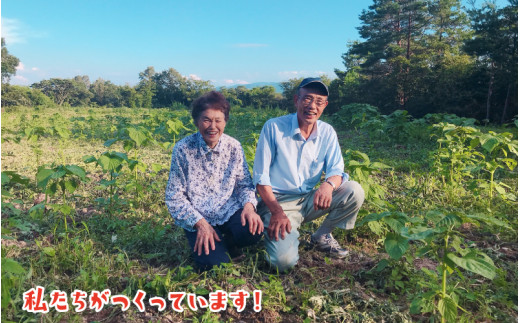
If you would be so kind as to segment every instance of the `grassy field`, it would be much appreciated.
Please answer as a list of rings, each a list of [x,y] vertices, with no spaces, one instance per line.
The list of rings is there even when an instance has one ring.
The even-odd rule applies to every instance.
[[[347,260],[330,259],[309,248],[308,241],[319,223],[306,224],[301,229],[300,262],[290,273],[276,273],[268,267],[262,245],[246,249],[246,259],[203,273],[196,272],[183,231],[175,226],[164,204],[164,191],[168,177],[171,149],[177,140],[195,131],[188,110],[104,108],[72,108],[40,109],[19,107],[2,113],[2,321],[29,322],[121,322],[181,322],[261,321],[266,322],[419,322],[435,321],[516,322],[518,313],[518,222],[517,127],[499,128],[474,126],[471,120],[439,115],[417,120],[401,115],[359,117],[345,112],[326,118],[336,128],[349,174],[364,186],[367,196],[355,229],[348,231],[335,230],[333,235],[353,252]],[[251,167],[259,133],[264,122],[286,112],[273,109],[236,108],[232,110],[226,133],[240,140]],[[239,312],[230,299],[225,310],[214,313],[207,308],[190,309],[184,300],[182,312],[174,311],[168,298],[170,291],[207,297],[218,289],[231,293],[241,290],[251,293],[244,310]],[[71,294],[76,289],[88,293],[109,289],[112,295],[126,295],[131,301],[139,290],[146,292],[144,312],[132,303],[127,310],[107,302],[99,311],[90,308],[76,313]],[[38,286],[45,287],[45,299],[50,303],[50,291],[59,290],[68,295],[69,310],[63,313],[52,307],[44,314],[23,310],[24,292]],[[148,303],[149,297],[163,297],[168,306],[162,311]],[[262,290],[261,311],[254,311],[253,290]]]

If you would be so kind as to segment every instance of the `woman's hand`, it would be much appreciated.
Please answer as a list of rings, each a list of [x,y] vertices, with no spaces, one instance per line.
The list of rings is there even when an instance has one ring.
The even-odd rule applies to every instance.
[[[249,223],[249,229],[250,233],[254,235],[256,234],[260,234],[263,232],[264,228],[263,222],[260,216],[255,212],[254,207],[251,203],[246,203],[241,214],[241,220],[242,226],[246,226],[246,222]]]
[[[210,248],[215,251],[215,240],[220,242],[221,241],[218,235],[211,225],[203,218],[196,223],[194,227],[195,227],[197,231],[197,235],[194,250],[195,254],[196,253],[200,256],[204,250],[205,254],[209,256]]]

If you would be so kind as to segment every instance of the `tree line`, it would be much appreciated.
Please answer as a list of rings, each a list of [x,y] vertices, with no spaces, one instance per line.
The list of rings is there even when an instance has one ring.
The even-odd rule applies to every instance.
[[[165,107],[180,108],[189,106],[193,100],[208,91],[216,89],[209,81],[197,80],[185,77],[173,68],[156,73],[153,67],[149,67],[139,74],[139,82],[136,86],[125,85],[121,86],[100,78],[92,83],[87,75],[77,76],[71,79],[53,78],[35,83],[29,87],[12,85],[8,85],[8,77],[3,78],[2,91],[2,106],[46,106],[50,105],[79,107],[83,106],[98,107],[161,108]],[[260,107],[284,107],[284,100],[281,94],[272,86],[266,86],[248,89],[242,85],[235,88],[227,88],[223,87],[219,89],[233,105]]]
[[[453,113],[460,116],[500,123],[508,122],[517,115],[518,79],[517,50],[517,0],[509,0],[509,5],[501,8],[490,2],[477,9],[474,5],[468,9],[462,7],[460,0],[373,0],[372,4],[360,14],[361,24],[358,28],[361,40],[349,43],[343,56],[344,69],[335,69],[336,79],[323,78],[330,87],[329,106],[326,111],[330,114],[351,103],[365,103],[376,107],[385,115],[397,110],[406,110],[411,116],[420,117],[429,113]],[[2,39],[2,106],[51,104],[76,106],[141,107],[145,108],[187,106],[202,93],[216,88],[208,81],[191,79],[183,76],[173,68],[159,72],[150,66],[139,74],[139,82],[136,86],[114,84],[107,80],[99,79],[92,83],[87,76],[77,76],[71,79],[50,78],[26,87],[9,85],[9,78],[16,73],[17,58],[9,54]],[[283,93],[277,93],[274,87],[268,86],[249,89],[243,86],[219,89],[233,105],[292,109],[292,97],[301,78],[281,82]]]
[[[478,8],[463,9],[459,0],[374,0],[372,5],[360,14],[361,25],[358,29],[362,40],[349,43],[347,52],[343,54],[344,70],[336,70],[337,78],[331,84],[331,98],[334,102],[333,109],[349,103],[367,103],[379,108],[384,115],[397,110],[405,110],[414,116],[422,116],[428,113],[453,113],[461,116],[503,123],[517,115],[518,77],[517,52],[518,46],[518,5],[517,0],[509,0],[509,5],[499,9],[491,1]]]

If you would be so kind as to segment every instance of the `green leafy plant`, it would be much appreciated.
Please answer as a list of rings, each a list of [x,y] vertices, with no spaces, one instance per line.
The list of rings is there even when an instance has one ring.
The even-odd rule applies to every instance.
[[[62,204],[52,204],[51,206],[54,210],[59,211],[63,214],[65,231],[67,231],[67,217],[70,217],[74,221],[73,212],[74,214],[74,208],[68,204],[67,197],[67,192],[72,195],[81,182],[87,182],[88,180],[85,170],[79,166],[75,165],[59,165],[52,168],[46,168],[43,166],[39,167],[36,177],[38,187],[42,189],[45,193],[45,202],[47,203],[48,196],[54,196],[61,188],[62,198]]]
[[[458,309],[464,310],[458,304],[458,296],[456,286],[448,286],[448,275],[456,271],[462,277],[460,269],[466,270],[492,280],[495,276],[496,268],[491,258],[476,248],[470,246],[464,242],[463,235],[458,229],[465,223],[477,225],[481,223],[500,226],[508,228],[507,224],[490,216],[463,214],[459,212],[453,212],[446,214],[440,211],[430,211],[425,214],[424,218],[416,217],[410,217],[400,212],[385,212],[378,214],[369,214],[356,225],[360,226],[372,222],[379,222],[379,226],[375,226],[380,232],[385,234],[384,245],[386,251],[390,257],[397,260],[410,250],[410,242],[414,242],[424,245],[416,250],[416,257],[431,257],[439,264],[437,272],[423,269],[430,281],[420,283],[422,287],[428,288],[428,291],[418,294],[412,303],[411,308],[412,313],[425,313],[430,312],[439,313],[442,321],[454,321],[457,316]]]
[[[358,129],[364,128],[366,124],[374,120],[379,120],[381,116],[379,111],[377,107],[368,104],[352,103],[354,104],[343,105],[333,116],[333,121],[336,126],[341,127],[346,127],[344,126],[352,127]],[[373,126],[373,123],[370,125]]]
[[[486,189],[489,195],[489,202],[490,204],[495,191],[502,197],[516,202],[516,196],[512,194],[507,194],[506,189],[512,189],[505,184],[497,181],[495,175],[498,169],[506,169],[510,171],[514,170],[517,166],[518,162],[518,140],[512,140],[513,136],[512,134],[507,132],[499,134],[491,131],[489,133],[480,135],[478,140],[484,152],[484,157],[480,163],[473,169],[475,170],[482,169],[489,173],[489,182],[480,184],[479,187]],[[477,139],[472,140],[476,141]]]
[[[10,305],[13,304],[13,299],[21,296],[23,285],[23,276],[26,272],[24,268],[16,261],[10,258],[4,257],[4,253],[2,250],[1,263],[1,277],[2,281],[1,292],[2,320],[3,321],[7,321],[7,312]],[[15,292],[13,298],[13,289]]]
[[[412,120],[412,116],[410,116],[406,110],[396,110],[389,115],[383,115],[384,124],[383,129],[384,133],[387,137],[387,138],[395,140],[399,142],[405,141],[408,137],[409,133],[410,121]]]
[[[117,197],[117,179],[125,163],[128,163],[128,157],[125,153],[115,152],[103,152],[100,157],[96,158],[93,156],[84,156],[82,160],[86,163],[95,163],[102,168],[103,172],[109,174],[109,180],[103,179],[99,183],[102,189],[109,188],[108,205],[109,203],[109,212],[113,211],[114,204]]]
[[[387,169],[390,169],[391,167],[380,162],[372,162],[367,154],[359,151],[349,150],[345,150],[346,170],[352,178],[359,182],[365,191],[365,196],[367,201],[377,206],[381,207],[385,206],[384,198],[385,190],[382,185],[377,182],[374,178],[376,175]]]
[[[104,146],[109,147],[117,141],[123,141],[123,148],[127,153],[133,150],[134,157],[127,160],[129,169],[133,172],[133,180],[126,188],[129,190],[135,190],[135,199],[136,204],[139,204],[140,194],[143,190],[143,184],[139,179],[139,172],[143,172],[146,171],[147,165],[141,161],[139,153],[140,149],[149,145],[156,144],[156,142],[151,133],[147,128],[142,126],[138,127],[131,127],[123,128],[115,139],[111,139],[105,142]]]

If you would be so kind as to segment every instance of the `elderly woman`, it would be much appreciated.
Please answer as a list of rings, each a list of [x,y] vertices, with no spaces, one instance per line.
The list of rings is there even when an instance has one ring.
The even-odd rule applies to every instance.
[[[195,100],[192,105],[192,117],[199,131],[179,141],[173,149],[170,174],[166,189],[165,199],[168,209],[176,224],[183,228],[189,243],[193,251],[196,264],[203,270],[207,270],[216,265],[230,261],[238,248],[254,244],[260,240],[264,228],[263,222],[255,210],[257,203],[254,188],[241,144],[235,139],[223,133],[229,116],[230,105],[221,93],[212,91]]]

